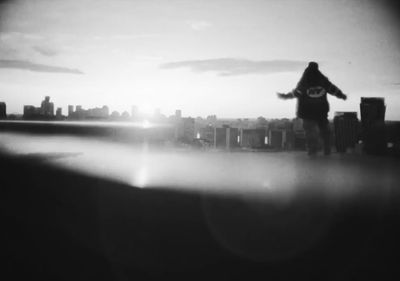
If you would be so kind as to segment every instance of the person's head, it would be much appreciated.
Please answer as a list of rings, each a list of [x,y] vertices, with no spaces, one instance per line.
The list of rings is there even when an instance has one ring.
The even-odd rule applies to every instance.
[[[328,79],[320,72],[319,67],[317,62],[312,61],[308,63],[308,65],[304,71],[304,72],[300,81],[301,84],[314,85],[316,85],[320,83],[323,79]]]
[[[315,70],[318,70],[318,63],[317,63],[313,61],[309,62],[309,63],[307,68]]]

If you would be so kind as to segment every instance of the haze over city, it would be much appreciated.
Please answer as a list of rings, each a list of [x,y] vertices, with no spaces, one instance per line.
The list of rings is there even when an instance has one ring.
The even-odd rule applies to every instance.
[[[73,1],[45,0],[29,1],[1,1],[0,44],[0,98],[7,103],[8,113],[22,113],[23,104],[36,104],[47,94],[66,113],[68,104],[79,104],[86,108],[107,105],[113,110],[129,111],[133,104],[144,110],[160,109],[167,114],[181,108],[184,115],[193,117],[214,114],[223,118],[255,118],[259,116],[270,118],[295,117],[295,101],[286,102],[276,99],[276,91],[288,91],[293,90],[309,60],[318,61],[321,69],[349,98],[346,102],[331,97],[331,118],[334,111],[358,111],[361,96],[383,96],[387,104],[386,120],[400,120],[400,102],[399,88],[400,59],[398,21],[389,1],[313,1],[309,0],[291,1],[127,1],[123,0],[109,1],[97,0]]]

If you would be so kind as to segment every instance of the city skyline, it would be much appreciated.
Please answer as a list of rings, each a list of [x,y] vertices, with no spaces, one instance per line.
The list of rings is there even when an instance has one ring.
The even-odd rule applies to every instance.
[[[0,101],[5,119],[10,118],[11,120],[16,118],[27,117],[29,119],[29,115],[40,115],[43,117],[72,117],[72,119],[80,119],[88,117],[93,117],[101,119],[112,117],[125,117],[121,119],[132,118],[146,119],[155,117],[162,118],[181,117],[197,119],[199,118],[205,120],[209,119],[232,120],[255,120],[261,118],[266,118],[266,120],[281,119],[300,119],[297,117],[273,117],[269,118],[264,116],[258,116],[253,118],[249,118],[231,117],[233,118],[220,117],[212,113],[208,113],[203,116],[182,115],[182,109],[175,109],[174,112],[162,112],[159,107],[154,109],[146,108],[139,108],[135,105],[131,105],[129,110],[120,111],[116,110],[111,110],[108,105],[101,105],[90,108],[86,108],[79,104],[74,105],[60,106],[50,101],[51,96],[44,96],[39,106],[34,106],[40,102],[33,104],[24,104],[20,107],[24,108],[21,113],[9,112],[6,110],[7,106],[7,101]],[[356,113],[357,118],[361,118],[361,114],[360,107],[351,111],[334,111],[334,118],[337,114],[350,113]],[[87,114],[78,118],[77,116],[78,112],[85,113]],[[382,99],[385,104],[384,98],[380,97],[375,97],[372,99]],[[361,103],[364,98],[366,97],[361,97]],[[66,111],[61,110],[66,107]],[[389,121],[397,121],[395,120],[386,120]],[[28,116],[25,116],[27,112]]]
[[[1,1],[0,50],[0,100],[7,101],[7,113],[22,113],[22,104],[35,104],[38,99],[49,96],[62,106],[62,111],[66,113],[68,104],[91,108],[106,104],[113,110],[130,112],[131,105],[137,105],[141,110],[169,112],[182,109],[186,115],[195,117],[214,114],[222,118],[294,118],[296,109],[295,101],[285,102],[277,100],[275,92],[293,90],[309,60],[319,61],[321,70],[350,98],[345,102],[330,97],[331,110],[329,116],[332,120],[335,111],[358,111],[361,97],[384,97],[388,105],[386,114],[387,120],[400,120],[400,90],[399,86],[400,58],[398,23],[391,1],[361,1],[355,0],[329,1],[325,0],[277,1],[170,1],[72,1]]]

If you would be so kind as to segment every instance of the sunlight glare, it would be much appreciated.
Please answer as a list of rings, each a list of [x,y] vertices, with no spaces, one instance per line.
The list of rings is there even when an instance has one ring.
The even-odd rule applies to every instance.
[[[139,188],[143,188],[147,185],[148,181],[148,171],[146,167],[141,167],[138,171],[134,180],[134,185]]]
[[[146,129],[150,127],[150,122],[147,120],[143,120],[142,125],[141,123],[142,128]]]

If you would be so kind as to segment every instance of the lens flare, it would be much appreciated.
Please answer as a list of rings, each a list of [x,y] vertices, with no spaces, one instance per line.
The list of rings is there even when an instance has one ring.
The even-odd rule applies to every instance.
[[[133,184],[137,187],[142,188],[146,187],[148,183],[148,169],[145,167],[141,167],[136,174],[134,180]]]
[[[142,128],[146,129],[150,127],[151,125],[149,121],[147,120],[143,120],[142,125],[141,123]]]

